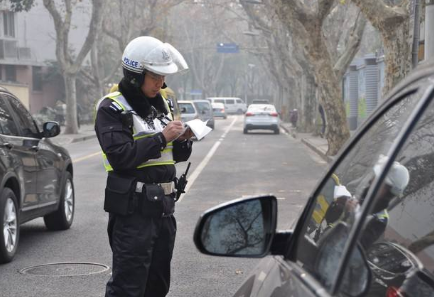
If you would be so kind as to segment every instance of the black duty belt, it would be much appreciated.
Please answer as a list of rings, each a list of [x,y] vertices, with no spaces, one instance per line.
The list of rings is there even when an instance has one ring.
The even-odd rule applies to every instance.
[[[164,191],[164,194],[167,195],[174,193],[175,185],[174,187],[174,182],[170,182],[168,183],[158,183],[157,185],[161,187]],[[137,182],[135,192],[139,193],[143,193],[145,186],[146,188],[146,184],[141,182]]]

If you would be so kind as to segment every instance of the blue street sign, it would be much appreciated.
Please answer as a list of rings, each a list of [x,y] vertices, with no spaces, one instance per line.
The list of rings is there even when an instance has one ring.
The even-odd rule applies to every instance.
[[[220,53],[239,53],[239,48],[237,44],[233,43],[218,43],[217,46],[217,52]]]
[[[190,93],[190,95],[197,96],[201,96],[202,94],[202,90],[191,90]]]

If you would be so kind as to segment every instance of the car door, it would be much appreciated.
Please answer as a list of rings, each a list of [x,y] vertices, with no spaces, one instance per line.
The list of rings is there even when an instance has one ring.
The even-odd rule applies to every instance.
[[[240,99],[236,99],[236,104],[237,112],[240,113],[244,113],[246,111],[247,107],[245,103]]]
[[[362,245],[362,229],[371,211],[373,194],[379,191],[375,182],[385,178],[375,175],[374,169],[382,155],[389,156],[396,146],[396,142],[408,128],[408,123],[412,121],[414,108],[432,94],[432,87],[428,84],[422,82],[403,90],[374,114],[371,121],[363,126],[358,134],[339,157],[314,192],[300,217],[285,253],[285,257],[276,256],[262,260],[254,274],[245,282],[235,296],[242,296],[248,291],[248,296],[365,296],[368,292],[378,296],[387,296],[385,291],[379,294],[374,293],[372,286],[376,278],[372,268],[372,263],[376,263],[375,255],[369,257],[369,248]],[[351,202],[357,202],[353,208],[341,207],[341,199]],[[402,266],[409,262],[404,261],[400,248],[396,254],[401,257]],[[419,234],[429,234],[431,225]],[[338,230],[342,231],[340,237],[334,236]],[[411,237],[409,229],[404,239]],[[383,234],[378,234],[375,243]]]
[[[225,106],[227,110],[228,113],[236,113],[237,109],[236,111],[235,99],[225,99]]]
[[[52,146],[46,139],[41,137],[37,127],[32,117],[28,111],[19,100],[12,96],[8,95],[6,97],[17,119],[23,138],[23,142],[27,144],[34,153],[37,165],[36,180],[36,192],[39,202],[39,207],[44,207],[56,204],[60,193],[61,172],[59,164],[61,157],[57,155]]]
[[[20,183],[20,197],[18,197],[22,212],[34,209],[38,207],[38,198],[36,194],[36,175],[38,166],[35,157],[36,153],[32,146],[34,146],[23,138],[16,118],[11,111],[10,107],[7,103],[6,98],[7,94],[0,94],[0,126],[1,130],[0,141],[0,157],[5,167],[5,174],[15,177]]]
[[[380,175],[384,160],[394,161],[393,152],[396,148],[396,142],[407,131],[409,123],[414,121],[413,113],[416,106],[432,95],[432,85],[420,82],[404,90],[382,107],[362,129],[345,151],[338,159],[319,186],[302,215],[300,222],[297,226],[288,256],[288,264],[302,266],[304,271],[313,271],[312,275],[331,294],[337,293],[350,295],[351,287],[360,277],[349,269],[352,256],[358,250],[364,255],[368,254],[372,245],[384,235],[384,227],[388,217],[387,206],[372,202],[373,197],[381,194],[382,188],[377,184],[386,177]],[[344,225],[347,231],[347,236],[328,253],[321,253],[322,248],[329,240],[329,235],[337,225]],[[387,296],[371,292],[372,283],[369,279],[376,279],[371,266],[366,281],[366,290],[376,296]],[[376,224],[371,226],[373,216],[377,218]],[[369,260],[365,257],[364,261],[370,264]]]

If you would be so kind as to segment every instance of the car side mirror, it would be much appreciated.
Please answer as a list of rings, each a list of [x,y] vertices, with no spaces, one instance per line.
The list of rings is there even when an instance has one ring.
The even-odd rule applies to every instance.
[[[203,109],[201,113],[205,115],[206,114],[207,114],[209,110],[207,109]]]
[[[318,251],[315,263],[315,273],[320,276],[320,280],[326,288],[330,288],[335,280],[335,273],[339,267],[345,246],[349,236],[349,228],[344,222],[340,222],[335,226],[324,233],[318,242]],[[372,278],[372,274],[361,247],[358,245],[353,250],[346,266],[339,292],[343,292],[345,296],[353,296],[351,297],[363,296],[367,293]]]
[[[60,127],[58,123],[53,121],[48,121],[50,122],[45,122],[43,125],[43,136],[47,138],[55,137],[56,136],[60,134]]]
[[[256,197],[236,200],[223,204],[204,213],[199,219],[194,234],[194,242],[199,251],[209,255],[239,257],[262,257],[268,254],[270,249],[271,244],[276,231],[277,217],[277,199],[273,196]]]

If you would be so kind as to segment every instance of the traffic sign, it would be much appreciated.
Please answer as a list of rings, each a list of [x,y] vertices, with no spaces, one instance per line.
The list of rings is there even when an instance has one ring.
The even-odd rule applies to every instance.
[[[239,48],[237,44],[233,43],[218,43],[217,46],[217,52],[220,53],[239,53]]]
[[[201,96],[202,94],[202,90],[197,89],[195,90],[196,89],[190,91],[190,95],[197,96]]]

